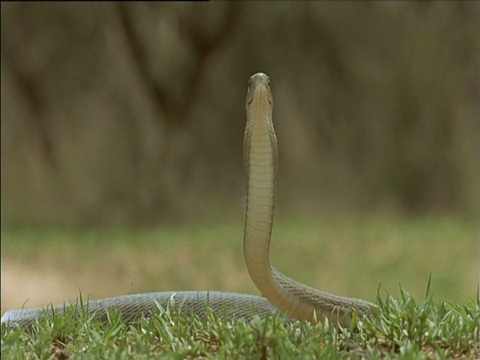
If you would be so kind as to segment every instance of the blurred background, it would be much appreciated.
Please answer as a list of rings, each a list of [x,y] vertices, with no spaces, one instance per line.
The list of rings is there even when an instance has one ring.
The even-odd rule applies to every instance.
[[[435,216],[475,219],[478,213],[479,25],[477,2],[303,2],[255,3],[233,2],[207,3],[1,3],[1,26],[1,223],[9,229],[24,227],[141,227],[181,224],[215,216],[243,220],[244,198],[242,147],[245,118],[244,102],[249,75],[262,70],[271,77],[274,97],[274,118],[280,149],[280,172],[277,206],[283,217],[306,215],[314,219],[337,214],[399,214],[406,217]]]
[[[478,209],[478,15],[476,3],[439,2],[417,3],[307,3],[299,4],[222,3],[216,4],[2,4],[2,143],[2,222],[9,224],[118,224],[161,223],[164,218],[176,219],[198,215],[216,208],[237,208],[243,201],[242,137],[245,120],[244,101],[248,77],[259,70],[268,73],[272,79],[275,103],[274,117],[280,144],[281,176],[278,195],[284,209],[294,208],[375,210],[387,208],[409,213],[432,211],[472,214]]]

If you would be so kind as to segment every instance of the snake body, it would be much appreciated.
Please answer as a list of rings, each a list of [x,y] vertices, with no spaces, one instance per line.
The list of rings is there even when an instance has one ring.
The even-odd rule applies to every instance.
[[[253,281],[264,297],[230,292],[204,291],[158,292],[120,296],[84,302],[83,308],[89,315],[105,319],[107,310],[115,309],[121,313],[125,321],[136,321],[142,316],[149,316],[157,307],[157,303],[164,307],[172,304],[186,312],[191,312],[201,316],[206,314],[206,304],[214,313],[225,314],[229,318],[250,318],[254,313],[263,316],[281,311],[285,312],[289,318],[312,321],[328,319],[335,324],[348,325],[355,311],[358,315],[368,315],[376,305],[363,300],[334,295],[309,287],[288,277],[271,267],[269,259],[270,243],[273,221],[275,194],[278,166],[277,142],[272,120],[273,100],[269,77],[261,72],[250,77],[246,100],[246,109],[247,119],[244,137],[244,163],[246,176],[247,200],[244,236],[244,255],[248,271]],[[64,304],[47,308],[13,310],[7,311],[0,320],[12,325],[30,326],[37,317],[54,312],[61,315],[64,311]]]

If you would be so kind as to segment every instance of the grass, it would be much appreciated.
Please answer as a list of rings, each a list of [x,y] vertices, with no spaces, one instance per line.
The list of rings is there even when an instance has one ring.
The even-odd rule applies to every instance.
[[[478,229],[476,221],[448,217],[407,218],[383,216],[317,218],[278,219],[274,232],[272,263],[283,272],[310,285],[340,294],[364,298],[378,303],[383,310],[373,318],[359,322],[356,328],[340,329],[324,324],[284,323],[281,316],[231,324],[213,315],[207,320],[160,310],[153,318],[134,325],[125,324],[113,312],[108,323],[104,324],[73,314],[51,320],[40,320],[33,332],[2,328],[2,358],[60,358],[67,354],[76,358],[151,358],[157,356],[168,358],[384,358],[478,358],[478,321],[479,305],[473,299],[477,290],[477,249]],[[60,302],[76,297],[80,288],[86,297],[100,297],[147,291],[204,289],[258,293],[248,278],[241,253],[242,222],[205,221],[188,226],[172,225],[154,229],[55,229],[2,228],[2,310],[21,307],[28,298],[27,307]],[[410,295],[399,288],[398,283],[410,291]],[[429,290],[425,297],[426,282]]]
[[[144,318],[134,324],[125,324],[117,313],[111,312],[106,323],[97,321],[71,309],[65,316],[58,316],[51,319],[40,318],[29,332],[16,328],[7,328],[6,324],[2,324],[1,355],[3,359],[22,359],[26,358],[45,359],[55,358],[64,359],[72,357],[76,359],[151,359],[155,358],[178,359],[230,358],[251,359],[327,358],[331,359],[362,358],[434,359],[457,358],[475,359],[479,357],[478,340],[479,305],[472,301],[460,306],[445,302],[437,303],[430,294],[419,304],[406,292],[402,291],[399,298],[376,299],[381,309],[371,318],[362,319],[347,328],[336,328],[327,323],[314,324],[303,322],[286,323],[282,314],[264,318],[255,317],[250,323],[240,320],[229,322],[210,312],[205,320],[191,314],[179,313],[161,308],[149,319]]]

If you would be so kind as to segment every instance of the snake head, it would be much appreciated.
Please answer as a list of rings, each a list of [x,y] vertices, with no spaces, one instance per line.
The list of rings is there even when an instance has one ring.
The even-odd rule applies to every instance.
[[[266,74],[262,73],[257,73],[249,78],[247,94],[246,101],[246,106],[253,105],[254,99],[259,102],[259,105],[268,102],[269,106],[273,106],[273,98],[271,89],[270,84],[270,78]]]

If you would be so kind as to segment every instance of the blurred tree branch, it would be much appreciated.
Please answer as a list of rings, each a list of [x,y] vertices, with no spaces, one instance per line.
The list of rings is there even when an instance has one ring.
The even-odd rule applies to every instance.
[[[1,43],[2,79],[2,220],[11,223],[142,223],[212,211],[211,203],[222,208],[239,208],[243,195],[241,148],[246,81],[253,71],[266,71],[271,75],[275,100],[275,121],[281,147],[281,175],[278,201],[287,203],[291,212],[337,208],[351,211],[389,209],[410,213],[436,211],[471,214],[476,208],[478,175],[473,164],[477,163],[478,64],[478,5],[473,3],[275,3],[224,3],[2,3]]]

